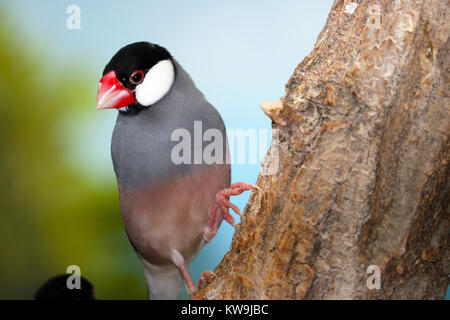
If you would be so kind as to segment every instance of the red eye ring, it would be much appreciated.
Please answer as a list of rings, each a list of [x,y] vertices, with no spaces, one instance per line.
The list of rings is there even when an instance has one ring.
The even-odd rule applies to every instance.
[[[135,85],[139,84],[143,81],[144,77],[144,72],[142,70],[138,70],[134,72],[133,72],[130,77],[129,79],[130,83],[135,84]]]

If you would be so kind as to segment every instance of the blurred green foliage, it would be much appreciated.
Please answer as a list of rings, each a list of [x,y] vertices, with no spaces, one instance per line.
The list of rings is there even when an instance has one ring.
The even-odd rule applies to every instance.
[[[140,264],[124,233],[119,208],[117,192],[113,172],[109,178],[90,177],[68,160],[70,136],[76,136],[83,127],[76,124],[77,115],[95,112],[96,76],[83,71],[83,65],[75,62],[67,69],[59,68],[21,41],[13,25],[4,19],[5,15],[0,13],[0,110],[1,114],[0,129],[0,198],[1,218],[0,231],[2,242],[0,249],[0,299],[28,299],[32,297],[36,289],[49,277],[66,272],[67,266],[74,264],[80,266],[82,275],[86,277],[94,284],[97,298],[146,299],[145,281]],[[68,127],[61,127],[71,123],[75,125]]]

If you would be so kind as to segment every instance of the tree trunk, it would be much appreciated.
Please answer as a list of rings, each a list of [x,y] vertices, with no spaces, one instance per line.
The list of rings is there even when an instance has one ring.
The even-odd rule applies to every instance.
[[[253,192],[234,236],[231,248],[215,271],[217,276],[196,296],[200,299],[443,299],[449,282],[450,152],[450,113],[449,0],[416,1],[410,0],[358,1],[336,0],[312,53],[299,64],[286,86],[286,95],[278,102],[262,104],[263,109],[273,121],[275,135],[270,149],[263,162],[263,170],[275,164],[279,167],[274,174],[260,173],[257,184],[263,191]]]

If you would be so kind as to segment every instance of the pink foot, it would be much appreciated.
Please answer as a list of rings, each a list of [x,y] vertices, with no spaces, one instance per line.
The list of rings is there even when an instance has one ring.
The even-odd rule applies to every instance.
[[[188,294],[191,299],[198,293],[198,291],[206,286],[207,281],[210,277],[214,277],[216,276],[213,272],[209,271],[204,271],[200,276],[197,287],[194,283],[193,283],[192,277],[191,279],[189,274],[188,278],[185,278],[186,288]]]
[[[230,202],[229,199],[230,196],[239,195],[246,191],[253,189],[261,189],[255,185],[242,182],[232,184],[229,188],[217,192],[215,199],[216,204],[212,213],[211,220],[206,229],[204,235],[204,239],[209,242],[213,238],[217,232],[218,227],[220,219],[219,219],[222,214],[223,219],[235,227],[235,221],[229,212],[230,207],[236,214],[241,215],[241,213],[238,207]]]
[[[204,271],[201,275],[197,286],[196,286],[185,264],[184,258],[178,250],[173,249],[171,250],[172,256],[172,261],[177,267],[184,280],[186,285],[186,289],[189,296],[192,299],[194,295],[198,292],[198,290],[205,287],[207,281],[211,276],[215,276],[214,272],[208,271]]]
[[[200,289],[204,288],[207,282],[207,281],[211,276],[213,277],[217,276],[212,272],[207,270],[201,273],[200,278],[198,282],[197,288]]]

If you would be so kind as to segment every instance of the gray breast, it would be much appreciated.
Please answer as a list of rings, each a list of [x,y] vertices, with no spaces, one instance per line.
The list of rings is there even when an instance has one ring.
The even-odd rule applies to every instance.
[[[200,121],[202,128],[202,134],[209,129],[218,129],[224,138],[223,149],[223,161],[225,161],[226,153],[226,134],[223,121],[216,109],[208,103],[201,92],[197,89],[187,73],[175,61],[176,78],[172,87],[168,94],[157,103],[135,115],[126,115],[119,113],[113,134],[111,148],[114,167],[119,184],[133,187],[150,186],[173,179],[177,176],[186,174],[198,167],[206,165],[180,164],[175,164],[171,157],[172,149],[180,142],[171,140],[172,133],[178,129],[186,129],[191,135],[191,160],[194,160],[194,152],[199,152],[195,148],[194,138],[194,121]],[[201,146],[202,151],[211,142],[202,141]]]

